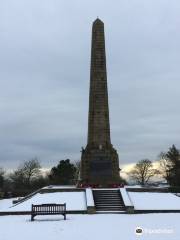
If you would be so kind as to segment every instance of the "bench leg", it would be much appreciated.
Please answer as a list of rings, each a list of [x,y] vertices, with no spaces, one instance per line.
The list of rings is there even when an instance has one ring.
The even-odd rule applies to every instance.
[[[36,216],[32,215],[31,216],[31,221],[34,221],[34,217]]]
[[[66,214],[64,214],[64,220],[66,220]]]

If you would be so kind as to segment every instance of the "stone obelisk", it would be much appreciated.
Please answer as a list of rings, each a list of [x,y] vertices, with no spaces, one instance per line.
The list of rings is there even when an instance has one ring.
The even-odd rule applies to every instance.
[[[120,183],[118,154],[111,144],[110,133],[109,111],[108,100],[107,76],[106,65],[105,43],[104,28],[104,23],[99,19],[97,19],[93,22],[92,31],[91,61],[90,80],[89,107],[88,128],[88,140],[86,148],[82,150],[81,163],[80,179],[81,183],[88,184],[98,184],[102,186]]]

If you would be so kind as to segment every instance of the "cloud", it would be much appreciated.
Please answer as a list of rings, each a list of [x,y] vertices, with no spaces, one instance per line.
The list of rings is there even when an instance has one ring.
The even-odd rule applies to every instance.
[[[170,3],[166,0],[154,1],[113,1],[85,1],[79,0],[75,2],[65,1],[38,1],[8,0],[1,3],[0,16],[0,117],[0,165],[9,168],[15,167],[22,161],[36,156],[41,160],[43,167],[48,167],[63,158],[79,159],[81,146],[85,146],[87,138],[87,125],[88,103],[91,26],[93,20],[98,16],[104,21],[105,25],[109,97],[112,143],[118,151],[120,158],[120,164],[127,164],[135,162],[143,158],[149,158],[154,160],[161,150],[166,150],[172,143],[179,145],[180,119],[178,107],[180,88],[179,78],[180,46],[179,17],[180,3],[176,0]]]

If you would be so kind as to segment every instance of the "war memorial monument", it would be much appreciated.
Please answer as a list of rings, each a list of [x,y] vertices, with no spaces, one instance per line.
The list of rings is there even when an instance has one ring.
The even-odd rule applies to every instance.
[[[180,203],[179,196],[169,191],[168,187],[139,187],[123,186],[120,174],[118,154],[111,143],[109,113],[107,79],[104,26],[103,22],[98,18],[93,22],[92,31],[91,64],[90,75],[89,109],[88,128],[88,136],[86,148],[82,150],[80,172],[79,180],[78,184],[72,185],[51,185],[43,187],[24,197],[13,200],[13,204],[2,207],[0,205],[0,216],[13,215],[31,215],[31,221],[37,220],[34,218],[46,215],[63,215],[64,221],[66,218],[66,214],[71,214],[67,217],[68,221],[64,225],[60,221],[60,227],[67,226],[68,238],[74,224],[74,220],[79,223],[77,239],[82,239],[82,233],[86,229],[92,239],[98,239],[102,236],[102,232],[107,229],[106,235],[110,240],[116,230],[117,236],[121,236],[123,229],[128,225],[128,231],[135,233],[141,233],[142,229],[135,224],[141,219],[141,224],[150,224],[148,218],[145,223],[143,218],[137,217],[125,217],[124,213],[133,214],[150,213],[159,213],[150,219],[157,221],[156,224],[160,222],[157,218],[160,213],[180,213]],[[96,213],[111,214],[123,213],[120,217],[113,215],[99,217],[95,216],[90,218],[79,215],[76,220],[76,217],[70,218],[72,214],[95,214]],[[31,231],[35,237],[30,239],[36,239],[36,228]],[[44,225],[39,232],[40,236],[44,233]],[[164,223],[160,226],[166,226],[162,219],[166,219],[165,214],[160,220]],[[55,234],[57,229],[59,225],[55,225]],[[23,226],[27,227],[27,219]],[[72,231],[72,239],[76,233]],[[86,232],[84,236],[84,239],[88,238]],[[90,235],[95,232],[95,238]],[[27,235],[25,232],[23,240]],[[36,225],[31,223],[31,227]],[[22,224],[22,218],[20,221],[16,218]],[[72,221],[73,225],[69,225]],[[99,226],[97,225],[99,220]]]
[[[113,147],[111,143],[109,113],[107,80],[106,59],[105,44],[104,23],[98,18],[93,22],[92,31],[91,61],[90,76],[89,108],[88,125],[88,137],[86,149],[82,149],[80,179],[81,184],[97,184],[101,186],[108,186],[114,184],[120,184],[120,176],[119,161],[117,151]]]

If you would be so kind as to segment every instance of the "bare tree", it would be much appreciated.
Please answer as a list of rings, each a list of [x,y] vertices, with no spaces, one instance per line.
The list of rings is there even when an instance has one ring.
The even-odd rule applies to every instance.
[[[81,162],[82,161],[78,160],[74,162],[74,166],[76,167],[75,182],[79,182],[78,181],[80,177],[80,172]]]
[[[40,169],[41,167],[39,162],[37,158],[35,158],[28,161],[26,161],[18,167],[18,169],[13,172],[10,176],[10,179],[13,181],[14,185],[18,187],[19,188],[23,188],[24,186],[26,187],[30,187],[32,180],[36,179],[39,175],[40,173]]]
[[[171,175],[172,164],[170,160],[166,157],[166,153],[162,152],[159,155],[160,160],[159,161],[159,165],[160,173],[164,179],[166,179],[167,182],[169,182]]]
[[[27,161],[25,161],[22,167],[22,168],[24,175],[25,178],[27,182],[27,184],[31,184],[30,183],[33,178],[37,178],[39,176],[40,172],[41,165],[40,164],[37,158],[34,158],[34,159]]]
[[[0,176],[3,176],[5,172],[3,168],[1,166],[0,168]]]
[[[131,178],[131,179],[135,180],[138,184],[143,185],[147,184],[151,178],[157,174],[159,174],[159,172],[158,170],[153,168],[153,165],[151,161],[147,159],[142,159],[144,160],[139,161],[134,167],[129,174]]]

